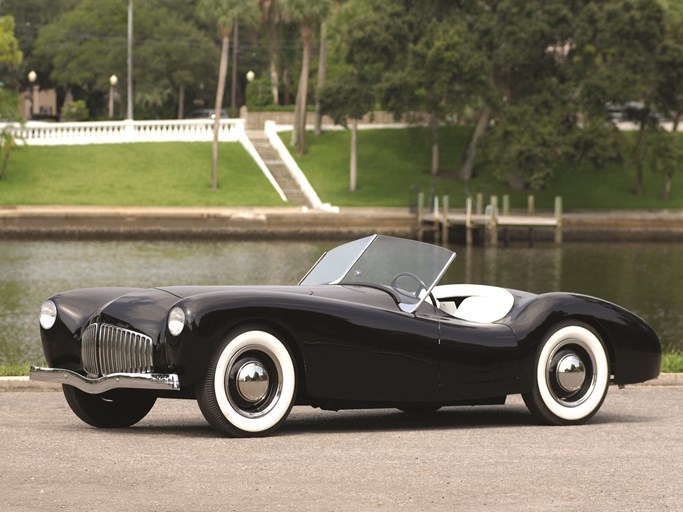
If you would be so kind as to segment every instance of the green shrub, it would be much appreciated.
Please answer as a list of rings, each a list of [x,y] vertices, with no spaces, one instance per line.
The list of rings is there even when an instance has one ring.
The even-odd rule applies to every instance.
[[[89,113],[88,109],[84,100],[75,100],[66,103],[62,110],[62,119],[66,121],[86,121],[89,117]]]

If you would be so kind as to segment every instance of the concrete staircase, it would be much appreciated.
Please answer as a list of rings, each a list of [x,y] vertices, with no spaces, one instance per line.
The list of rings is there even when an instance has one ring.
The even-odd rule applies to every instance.
[[[299,185],[293,177],[275,149],[270,144],[267,137],[263,131],[256,131],[248,130],[247,135],[261,158],[291,204],[312,207],[311,203]]]

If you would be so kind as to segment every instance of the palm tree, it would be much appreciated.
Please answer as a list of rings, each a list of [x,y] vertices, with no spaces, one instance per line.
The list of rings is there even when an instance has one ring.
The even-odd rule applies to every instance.
[[[286,19],[298,25],[301,33],[303,47],[302,68],[298,87],[294,123],[291,144],[296,147],[299,155],[305,154],[306,99],[307,101],[311,49],[314,27],[327,17],[331,6],[331,0],[282,0],[281,4],[282,12]]]
[[[272,102],[275,106],[279,104],[279,85],[278,58],[280,50],[280,25],[281,17],[277,0],[255,0],[262,14],[262,22],[266,29],[269,51],[269,71]]]
[[[222,41],[217,90],[214,114],[215,114],[213,135],[211,181],[211,189],[218,189],[218,177],[217,173],[218,161],[218,137],[223,99],[227,74],[228,62],[229,41],[238,19],[244,24],[253,25],[257,17],[256,7],[253,0],[199,0],[198,9],[199,15],[204,21],[217,28]]]

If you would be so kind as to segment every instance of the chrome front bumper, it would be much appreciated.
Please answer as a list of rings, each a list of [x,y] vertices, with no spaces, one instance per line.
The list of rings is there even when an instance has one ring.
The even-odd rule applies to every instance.
[[[90,394],[99,394],[114,389],[121,388],[151,390],[180,390],[179,377],[175,374],[153,374],[131,373],[114,373],[98,378],[88,378],[70,370],[54,368],[41,368],[32,366],[30,370],[30,380],[70,385]]]

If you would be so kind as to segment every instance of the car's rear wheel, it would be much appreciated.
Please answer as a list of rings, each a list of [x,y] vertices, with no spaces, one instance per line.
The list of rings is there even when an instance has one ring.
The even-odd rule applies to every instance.
[[[529,393],[523,394],[523,398],[530,411],[543,423],[560,425],[579,424],[588,420],[599,410],[605,398],[608,389],[610,376],[608,355],[602,340],[587,326],[579,322],[558,325],[539,347],[536,357],[532,389]]]
[[[250,329],[234,333],[220,346],[210,361],[205,380],[198,385],[196,394],[201,411],[209,423],[220,432],[237,437],[263,436],[273,432],[288,416],[296,397],[296,372],[294,360],[285,344],[272,334],[258,329]]]
[[[81,420],[90,425],[101,428],[123,428],[128,427],[140,421],[149,413],[156,401],[156,396],[144,391],[127,389],[120,389],[112,390],[102,394],[90,394],[69,385],[63,385],[63,392],[67,402],[71,409]]]

